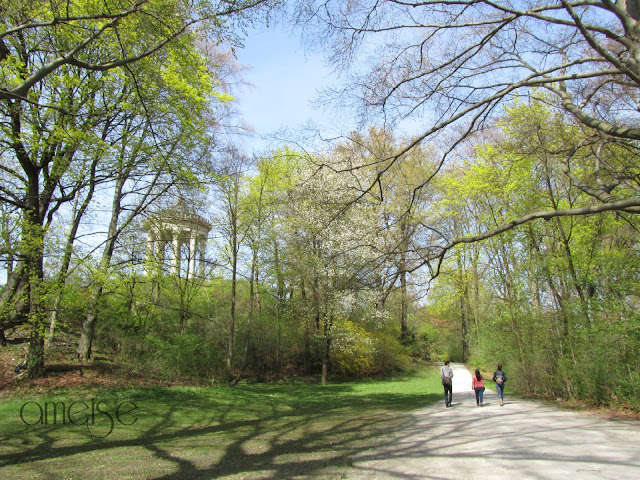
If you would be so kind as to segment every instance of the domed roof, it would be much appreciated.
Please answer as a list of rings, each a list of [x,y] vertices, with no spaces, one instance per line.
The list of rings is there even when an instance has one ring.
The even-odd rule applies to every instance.
[[[208,232],[213,226],[205,219],[197,214],[194,208],[188,205],[184,198],[181,195],[174,204],[164,209],[159,211],[153,215],[156,219],[164,223],[169,223],[185,225],[194,224],[205,228]]]

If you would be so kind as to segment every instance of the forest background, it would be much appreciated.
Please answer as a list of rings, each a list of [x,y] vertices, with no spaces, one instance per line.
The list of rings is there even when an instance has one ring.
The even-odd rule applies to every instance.
[[[7,278],[0,294],[0,325],[7,348],[24,339],[28,378],[44,376],[50,361],[114,362],[139,375],[236,383],[244,378],[271,380],[303,375],[363,377],[409,370],[416,359],[464,361],[490,371],[498,361],[508,369],[510,386],[521,393],[640,407],[640,352],[638,214],[640,208],[638,158],[639,13],[635,2],[539,2],[535,5],[475,2],[323,2],[301,1],[295,4],[295,21],[306,29],[310,46],[326,49],[336,69],[345,71],[344,89],[327,92],[325,103],[351,101],[363,128],[317,147],[297,141],[249,159],[232,139],[239,127],[232,96],[240,69],[232,55],[247,24],[285,18],[280,2],[254,1],[224,2],[122,1],[105,6],[98,2],[3,2],[0,42],[0,137],[1,255]],[[182,199],[213,227],[204,254],[186,244],[178,251],[179,269],[150,255],[146,232]],[[397,125],[415,119],[422,131],[407,133]],[[202,259],[206,267],[195,274],[187,266]]]

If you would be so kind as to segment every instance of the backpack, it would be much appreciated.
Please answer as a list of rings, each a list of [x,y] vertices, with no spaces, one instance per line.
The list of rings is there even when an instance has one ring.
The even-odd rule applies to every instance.
[[[504,377],[503,374],[497,374],[496,377],[496,384],[499,385],[503,385],[504,381]]]

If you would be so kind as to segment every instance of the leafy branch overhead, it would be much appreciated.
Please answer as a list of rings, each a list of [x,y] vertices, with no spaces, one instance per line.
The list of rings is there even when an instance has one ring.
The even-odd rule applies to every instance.
[[[197,30],[201,36],[208,36],[215,41],[237,41],[237,37],[228,26],[234,22],[242,22],[242,16],[256,8],[271,3],[267,0],[203,1],[185,3],[150,0],[117,0],[106,4],[84,0],[75,2],[57,0],[49,2],[38,0],[30,2],[12,0],[4,3],[2,10],[3,25],[0,34],[0,63],[2,67],[2,78],[0,82],[0,99],[27,100],[29,92],[48,76],[65,65],[87,70],[103,72],[133,65],[146,58],[161,54],[168,44],[179,40],[181,36]],[[24,62],[26,55],[34,61]]]
[[[325,92],[326,102],[346,103],[359,112],[362,123],[378,122],[388,127],[409,124],[413,135],[397,153],[374,162],[387,161],[378,174],[387,175],[391,165],[420,143],[431,142],[439,147],[440,166],[461,161],[469,142],[480,142],[504,113],[502,107],[517,98],[535,98],[544,103],[565,123],[575,126],[572,136],[554,153],[573,186],[593,199],[590,205],[525,212],[521,217],[508,221],[494,229],[459,238],[442,239],[426,257],[439,258],[456,244],[488,238],[534,219],[612,211],[640,213],[637,164],[640,114],[640,7],[637,1],[557,1],[525,2],[469,0],[385,1],[356,0],[351,2],[303,0],[298,4],[298,21],[308,28],[307,42],[326,49],[336,68],[347,71],[343,88]],[[365,188],[373,193],[381,188],[377,177]],[[421,188],[432,182],[432,176],[424,177]]]

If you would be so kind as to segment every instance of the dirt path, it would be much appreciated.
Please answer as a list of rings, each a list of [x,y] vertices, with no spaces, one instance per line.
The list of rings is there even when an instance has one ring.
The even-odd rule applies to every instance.
[[[639,422],[611,421],[593,415],[559,410],[538,402],[505,397],[505,406],[500,408],[496,392],[486,389],[483,407],[476,407],[474,394],[471,390],[471,374],[460,364],[454,364],[453,408],[446,409],[443,401],[415,413],[404,429],[384,448],[372,453],[369,459],[354,462],[355,475],[347,478],[432,479],[443,480],[510,479],[553,479],[600,480],[605,479],[640,480],[640,426]]]

